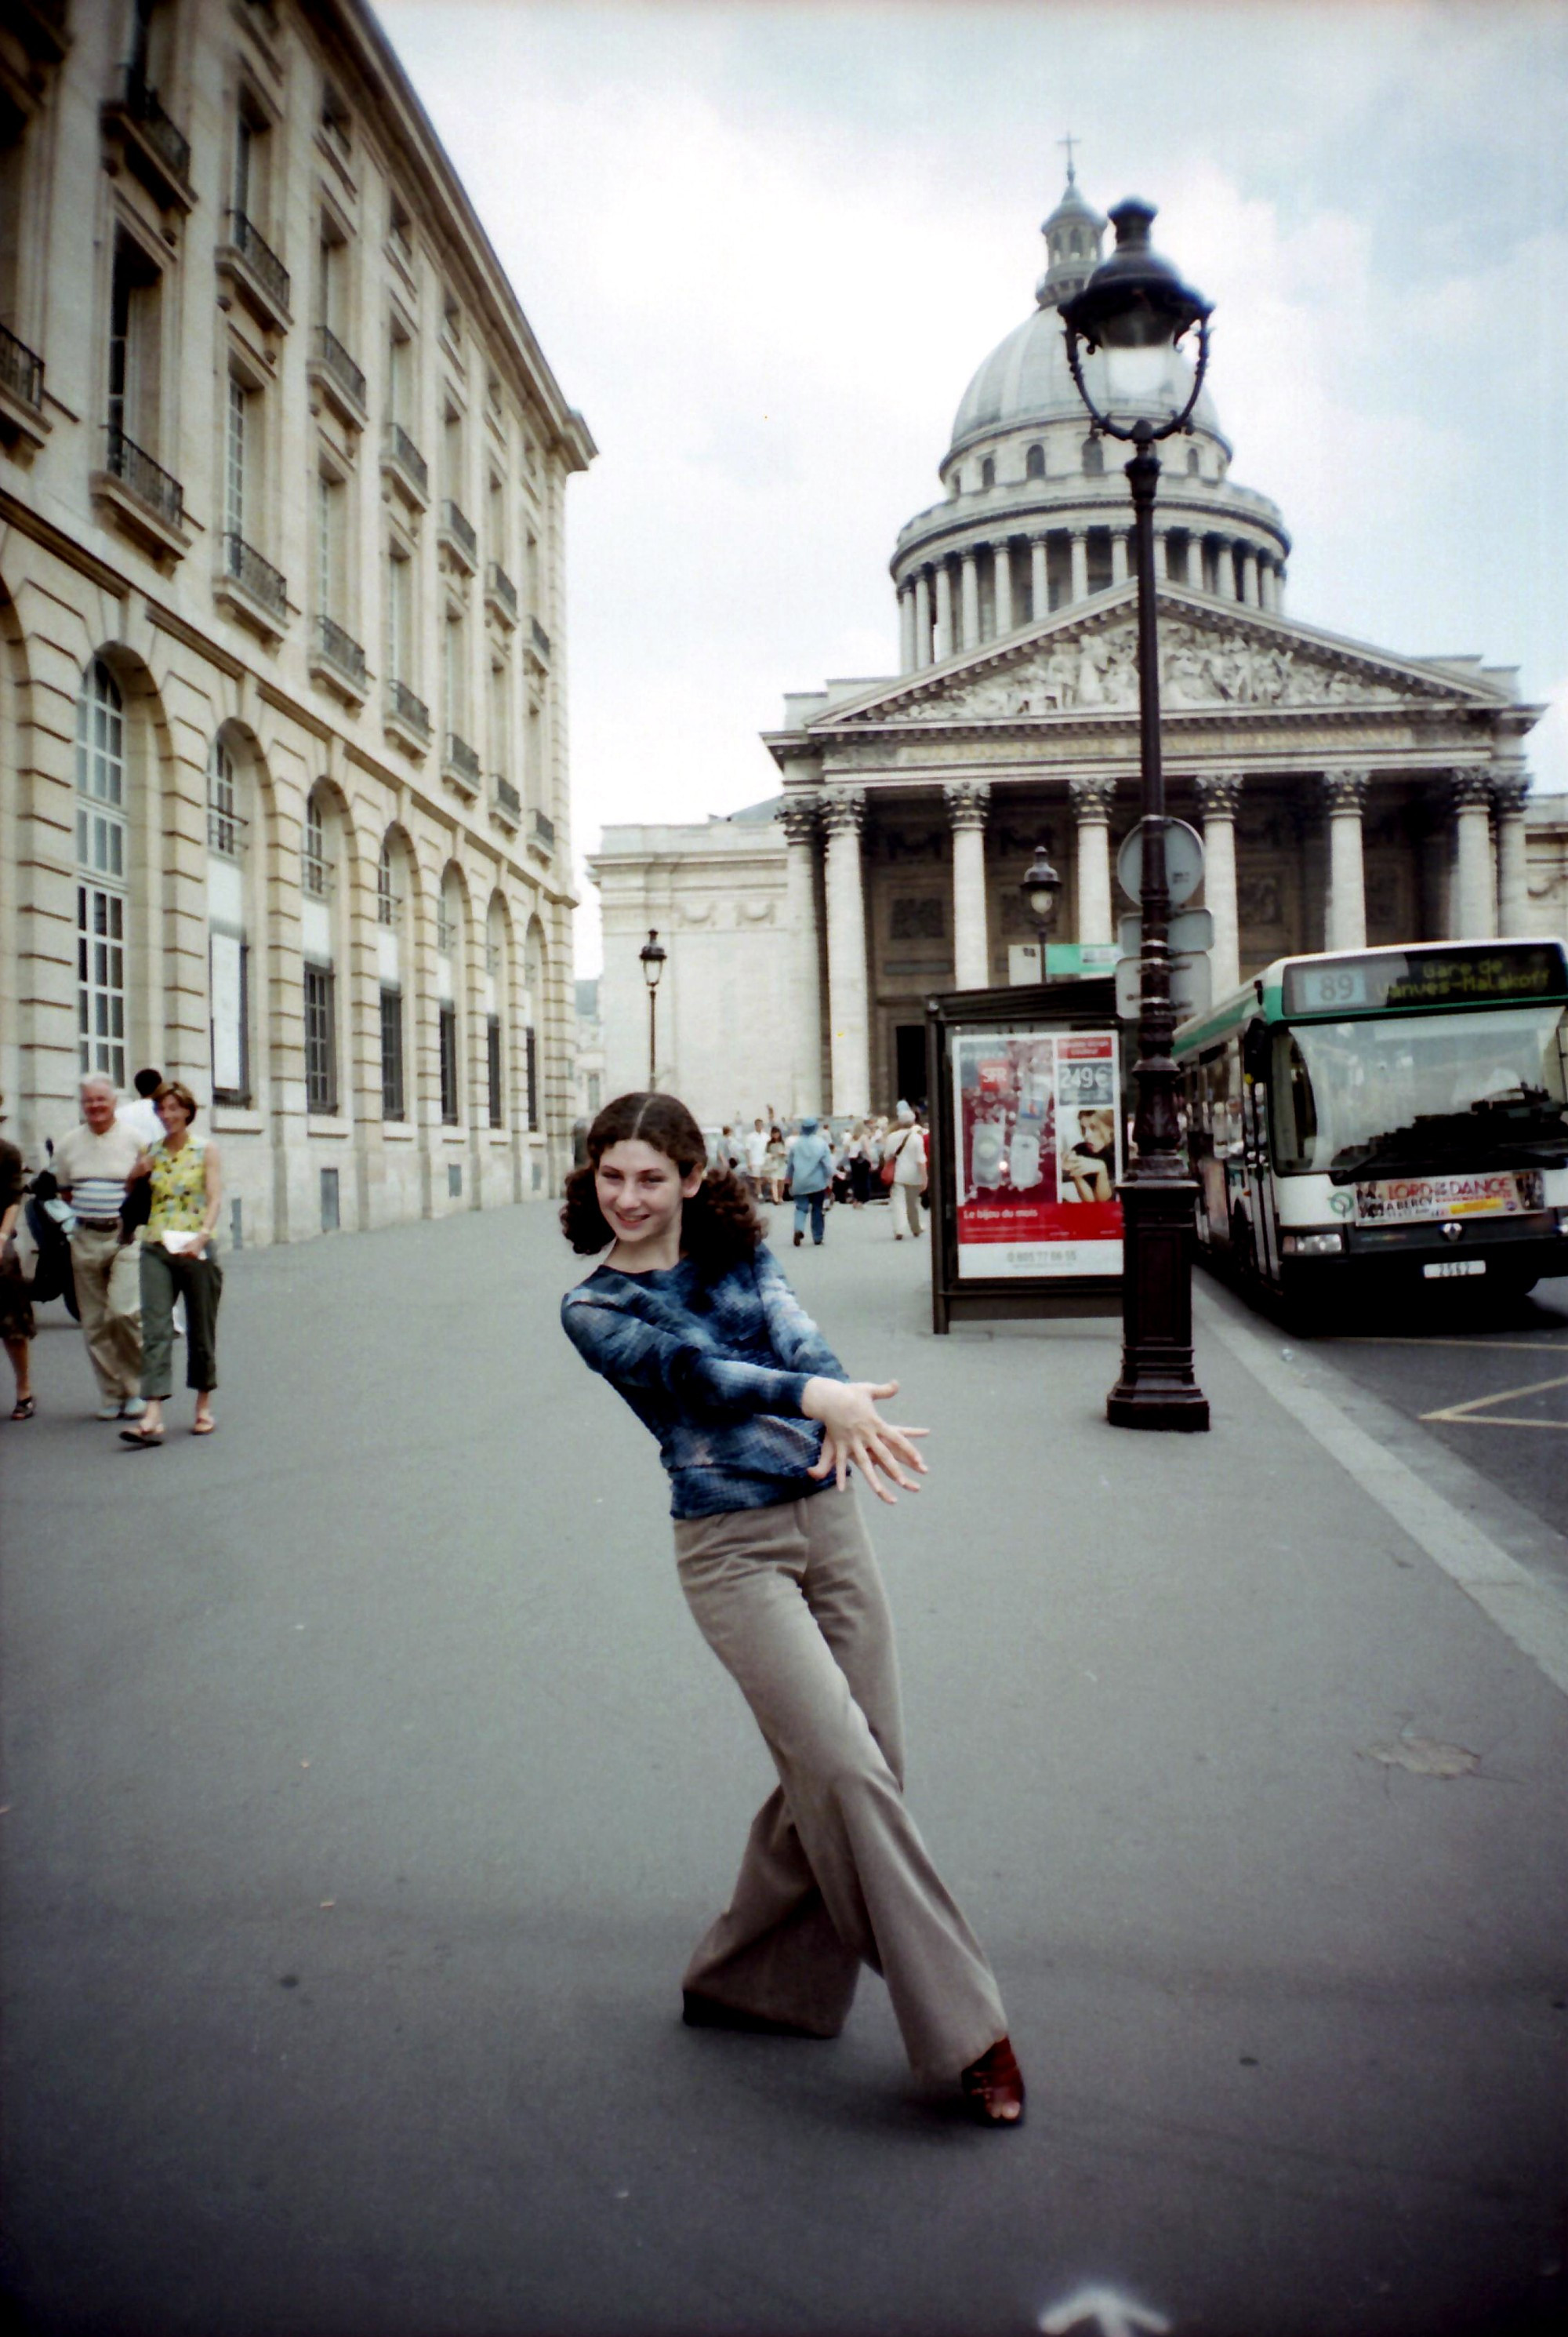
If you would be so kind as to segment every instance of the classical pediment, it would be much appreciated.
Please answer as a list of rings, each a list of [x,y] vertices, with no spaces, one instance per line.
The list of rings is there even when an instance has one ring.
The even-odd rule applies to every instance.
[[[1483,676],[1471,680],[1233,604],[1162,589],[1159,597],[1162,712],[1170,716],[1191,710],[1498,708],[1510,702],[1505,692]],[[1052,717],[1133,713],[1138,704],[1135,595],[1129,589],[1091,611],[1059,614],[1042,626],[924,670],[818,717],[809,728],[817,732],[1027,722]]]

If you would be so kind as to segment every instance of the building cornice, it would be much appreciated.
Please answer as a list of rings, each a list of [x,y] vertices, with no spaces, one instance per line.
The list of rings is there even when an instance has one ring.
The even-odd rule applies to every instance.
[[[392,44],[369,9],[352,0],[317,0],[307,14],[310,35],[317,41],[336,42],[353,64],[362,103],[371,117],[379,119],[386,142],[403,165],[412,165],[421,177],[428,225],[445,224],[451,240],[450,259],[480,295],[493,336],[511,352],[526,390],[548,419],[554,448],[570,471],[585,471],[599,451],[585,418],[569,405],[481,220]]]

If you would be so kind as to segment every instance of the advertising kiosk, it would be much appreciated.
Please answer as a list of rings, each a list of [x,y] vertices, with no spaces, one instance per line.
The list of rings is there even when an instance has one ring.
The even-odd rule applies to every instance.
[[[1125,1144],[1122,1052],[1114,979],[1081,979],[932,996],[927,1002],[933,1330],[944,1335],[955,1321],[1059,1315],[1117,1315],[1122,1312],[1123,1214],[1116,1194]]]

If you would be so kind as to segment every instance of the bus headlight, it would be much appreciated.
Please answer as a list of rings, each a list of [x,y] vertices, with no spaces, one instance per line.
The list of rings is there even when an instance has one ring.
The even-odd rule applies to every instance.
[[[1281,1237],[1282,1255],[1304,1257],[1324,1257],[1341,1254],[1345,1247],[1344,1230],[1336,1228],[1329,1230],[1297,1233],[1286,1232]]]

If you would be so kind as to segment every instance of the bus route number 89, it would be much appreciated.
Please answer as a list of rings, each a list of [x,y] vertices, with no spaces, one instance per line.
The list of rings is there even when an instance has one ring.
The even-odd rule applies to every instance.
[[[1365,969],[1353,966],[1311,970],[1301,975],[1302,1004],[1308,1011],[1361,1005],[1368,1002]]]

